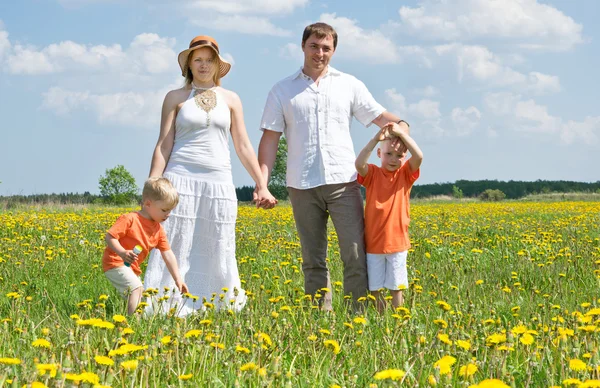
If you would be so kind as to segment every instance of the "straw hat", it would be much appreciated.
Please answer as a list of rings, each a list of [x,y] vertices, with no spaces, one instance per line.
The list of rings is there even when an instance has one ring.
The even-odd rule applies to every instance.
[[[224,59],[220,54],[218,45],[215,39],[209,36],[200,35],[193,38],[189,45],[189,48],[179,53],[178,57],[178,61],[184,77],[186,76],[188,58],[190,53],[194,50],[198,49],[202,47],[209,47],[213,49],[216,53],[219,58],[220,62],[220,78],[224,77],[229,71],[232,65]]]

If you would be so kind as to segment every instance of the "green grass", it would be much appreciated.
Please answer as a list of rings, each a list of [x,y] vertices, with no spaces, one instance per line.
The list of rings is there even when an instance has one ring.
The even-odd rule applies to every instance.
[[[399,385],[428,386],[432,378],[441,386],[468,386],[494,377],[514,387],[562,385],[564,379],[597,380],[600,361],[596,308],[599,308],[600,202],[553,202],[533,203],[505,202],[493,204],[475,203],[415,203],[411,208],[413,248],[409,254],[409,276],[411,280],[404,309],[377,314],[368,302],[364,316],[345,311],[341,289],[342,271],[335,231],[331,228],[329,258],[334,296],[334,313],[319,311],[304,297],[300,247],[289,205],[284,203],[272,211],[257,210],[250,206],[240,206],[237,230],[237,256],[244,289],[251,295],[246,308],[240,312],[206,310],[184,320],[169,316],[127,317],[127,322],[116,322],[112,316],[124,315],[125,305],[104,277],[100,266],[104,233],[118,215],[132,209],[71,207],[25,208],[0,213],[0,335],[0,385],[18,386],[39,382],[49,386],[70,386],[82,378],[108,386],[233,386],[354,387]],[[375,379],[376,373],[389,369],[404,371],[401,380]],[[109,355],[126,342],[144,347],[123,355]],[[114,324],[114,329],[83,325],[90,317]],[[470,377],[460,376],[460,369],[470,362],[478,367]],[[54,364],[55,376],[38,372],[39,364]],[[95,356],[111,356],[114,366],[99,365]],[[586,366],[582,372],[568,366],[571,360],[581,360]],[[128,372],[121,362],[137,360],[138,366]],[[37,339],[49,340],[50,348],[32,346]],[[437,362],[450,355],[456,362],[445,367]],[[2,358],[18,358],[19,365],[9,365]],[[534,343],[528,344],[525,331],[529,330]],[[505,339],[496,345],[490,342],[495,338]],[[88,382],[80,382],[80,386],[94,386]],[[192,330],[203,331],[197,338]]]

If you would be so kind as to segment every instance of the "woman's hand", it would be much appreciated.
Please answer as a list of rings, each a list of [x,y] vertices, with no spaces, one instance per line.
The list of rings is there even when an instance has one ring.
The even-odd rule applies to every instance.
[[[256,203],[257,208],[271,209],[279,202],[269,191],[266,187],[259,189],[255,190],[254,200]]]

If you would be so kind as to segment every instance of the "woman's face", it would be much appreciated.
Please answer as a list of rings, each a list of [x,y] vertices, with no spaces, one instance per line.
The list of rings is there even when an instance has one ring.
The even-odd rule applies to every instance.
[[[201,83],[210,82],[213,78],[217,67],[216,64],[217,62],[215,52],[211,48],[203,47],[191,52],[189,62],[189,67],[192,73],[194,81]]]

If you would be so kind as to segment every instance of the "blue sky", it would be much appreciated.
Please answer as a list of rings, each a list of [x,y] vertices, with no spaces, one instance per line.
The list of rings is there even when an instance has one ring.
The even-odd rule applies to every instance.
[[[362,80],[379,102],[411,123],[412,135],[422,148],[425,156],[419,183],[450,182],[461,179],[598,181],[600,121],[600,51],[599,0],[431,0],[411,1],[221,0],[22,0],[0,2],[0,106],[2,150],[0,156],[0,195],[98,191],[98,179],[107,169],[122,163],[142,185],[148,173],[151,155],[159,132],[160,109],[165,93],[184,84],[175,57],[195,35],[210,34],[218,41],[225,56],[233,62],[232,72],[223,79],[223,86],[238,93],[244,105],[246,127],[256,150],[261,134],[258,127],[267,94],[273,84],[302,66],[301,35],[305,25],[322,20],[334,26],[341,37],[331,65]],[[351,131],[358,152],[375,131],[355,122]],[[253,184],[231,147],[235,186]]]

